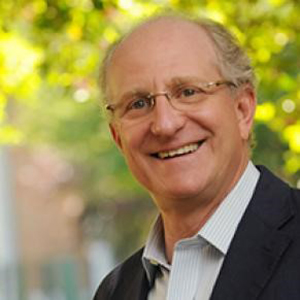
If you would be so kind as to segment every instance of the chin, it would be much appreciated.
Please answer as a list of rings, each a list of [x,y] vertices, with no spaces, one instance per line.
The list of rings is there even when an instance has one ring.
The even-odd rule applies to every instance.
[[[158,191],[157,188],[152,194],[157,198],[161,197],[165,199],[183,200],[199,198],[199,195],[203,194],[202,193],[202,188],[198,186],[185,186],[187,185],[181,186],[177,184],[179,183],[172,185],[168,188],[164,187],[164,190],[163,190]]]

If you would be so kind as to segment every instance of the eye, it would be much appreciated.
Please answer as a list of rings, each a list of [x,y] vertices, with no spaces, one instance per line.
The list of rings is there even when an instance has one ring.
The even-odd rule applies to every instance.
[[[127,110],[137,110],[146,109],[150,107],[151,107],[151,99],[145,96],[146,97],[139,97],[136,99],[131,101],[127,107]]]
[[[177,97],[183,99],[188,98],[192,98],[196,96],[198,96],[202,94],[205,94],[205,91],[198,87],[194,86],[184,86],[186,87],[181,87],[177,92]]]
[[[185,88],[181,91],[181,95],[184,97],[188,97],[193,96],[199,92],[194,88],[192,87],[188,87],[190,88]]]

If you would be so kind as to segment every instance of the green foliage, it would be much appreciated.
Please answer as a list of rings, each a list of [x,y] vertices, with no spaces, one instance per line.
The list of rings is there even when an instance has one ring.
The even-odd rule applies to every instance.
[[[300,41],[299,4],[297,0],[227,0],[163,0],[159,1],[115,0],[0,0],[0,144],[18,144],[35,147],[46,144],[56,147],[75,166],[78,187],[86,200],[86,212],[83,218],[83,229],[88,233],[86,224],[92,223],[90,236],[101,236],[110,239],[116,247],[119,259],[138,245],[144,230],[139,224],[150,222],[153,210],[144,192],[135,182],[128,172],[123,159],[113,144],[109,135],[107,123],[101,109],[98,85],[98,68],[105,49],[135,22],[158,11],[172,9],[212,18],[227,25],[248,50],[258,74],[258,103],[255,129],[257,144],[253,157],[256,162],[266,165],[295,184],[300,177],[300,84],[299,65]]]
[[[79,183],[91,207],[106,199],[125,199],[142,197],[145,193],[137,185],[127,171],[124,161],[111,141],[105,119],[100,107],[100,94],[98,88],[98,67],[106,47],[133,23],[161,10],[174,10],[212,18],[227,25],[248,50],[257,71],[259,87],[256,120],[256,137],[258,146],[254,152],[254,161],[264,164],[294,183],[300,178],[300,82],[299,67],[300,39],[299,4],[298,0],[243,0],[239,1],[179,0],[144,1],[132,0],[7,0],[0,2],[0,143],[19,143],[33,146],[47,144],[59,148],[66,158],[74,163],[79,171]]]

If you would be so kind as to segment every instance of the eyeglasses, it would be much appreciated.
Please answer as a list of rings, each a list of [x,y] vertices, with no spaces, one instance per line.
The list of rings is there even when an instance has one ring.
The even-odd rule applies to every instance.
[[[210,95],[216,92],[217,88],[223,85],[234,87],[238,87],[233,82],[224,80],[205,83],[191,84],[180,84],[174,87],[169,92],[147,93],[136,93],[131,95],[121,102],[116,104],[110,104],[106,105],[106,109],[112,112],[116,118],[124,120],[135,120],[143,118],[151,113],[156,103],[156,98],[159,96],[165,96],[174,109],[185,112],[191,111],[195,105],[205,100]]]

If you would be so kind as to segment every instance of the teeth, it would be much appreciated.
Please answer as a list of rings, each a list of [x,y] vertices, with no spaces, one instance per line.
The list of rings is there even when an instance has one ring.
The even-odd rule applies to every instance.
[[[158,157],[162,159],[166,158],[170,158],[175,156],[184,154],[191,153],[195,151],[199,148],[199,144],[198,143],[195,143],[188,145],[175,150],[167,151],[158,153]]]

